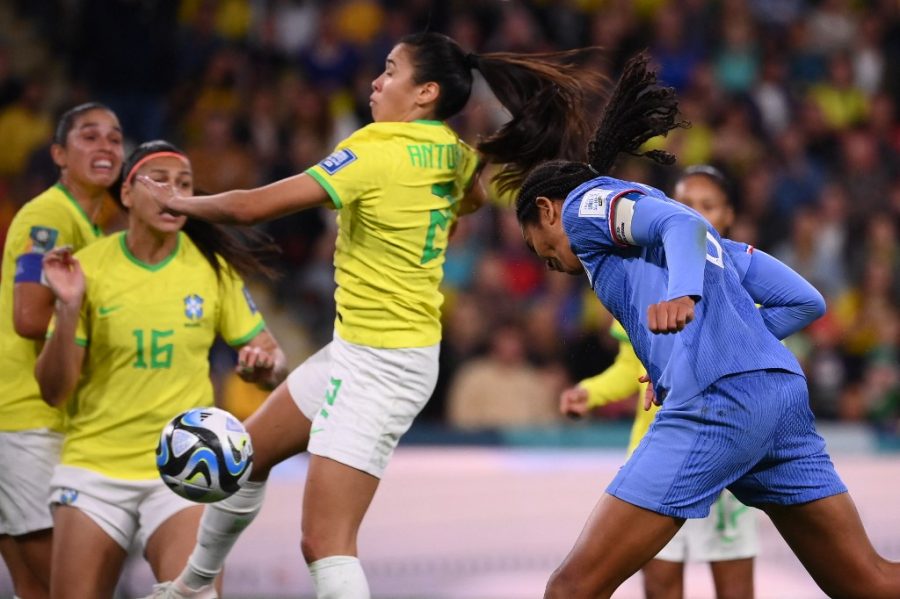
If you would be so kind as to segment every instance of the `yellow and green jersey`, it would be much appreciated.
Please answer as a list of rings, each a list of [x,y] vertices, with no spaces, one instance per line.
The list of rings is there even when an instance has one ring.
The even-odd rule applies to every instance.
[[[209,375],[208,353],[217,333],[232,346],[244,345],[264,329],[264,322],[242,281],[224,262],[220,280],[188,235],[179,232],[176,250],[159,264],[149,265],[135,258],[127,249],[123,232],[91,245],[77,254],[86,277],[86,292],[75,340],[87,350],[76,392],[66,403],[67,421],[61,464],[93,470],[116,479],[143,480],[156,478],[155,451],[161,430],[176,414],[193,407],[213,405],[213,391]]]
[[[593,408],[617,401],[637,393],[638,397],[634,421],[629,440],[628,453],[629,457],[648,430],[655,416],[658,407],[653,404],[648,412],[643,407],[647,383],[641,383],[637,380],[647,371],[636,355],[624,329],[619,322],[614,320],[609,333],[619,341],[619,351],[613,364],[603,372],[593,377],[583,380],[578,384],[588,390],[588,406]]]
[[[62,429],[63,415],[59,409],[48,406],[42,399],[34,374],[35,362],[40,350],[40,342],[20,337],[15,331],[13,319],[14,286],[17,280],[39,282],[42,255],[57,246],[68,245],[77,250],[102,237],[102,232],[90,219],[81,206],[62,184],[56,184],[27,203],[20,209],[11,222],[3,252],[0,286],[0,430],[11,431],[41,428]]]
[[[477,168],[477,154],[441,121],[374,123],[359,130],[338,145],[331,155],[306,171],[326,190],[338,211],[339,231],[334,260],[337,288],[335,295],[337,314],[335,329],[342,339],[356,344],[382,348],[421,347],[440,342],[440,308],[443,298],[439,291],[450,228],[457,216],[458,206]]]

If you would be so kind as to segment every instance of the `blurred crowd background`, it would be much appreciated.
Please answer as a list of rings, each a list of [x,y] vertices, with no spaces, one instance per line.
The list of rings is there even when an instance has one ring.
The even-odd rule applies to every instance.
[[[59,113],[82,101],[99,100],[117,111],[130,144],[162,137],[180,144],[192,158],[197,188],[210,192],[251,187],[302,171],[327,155],[338,141],[369,121],[369,86],[398,37],[428,28],[452,35],[466,50],[533,52],[593,45],[604,47],[603,59],[589,66],[614,77],[629,55],[648,47],[665,83],[678,89],[683,115],[693,125],[657,142],[678,154],[678,165],[662,168],[640,160],[623,161],[614,175],[670,190],[683,167],[704,162],[719,167],[729,178],[738,217],[729,236],[771,252],[810,280],[828,300],[827,315],[787,341],[809,374],[813,410],[819,419],[868,422],[883,432],[900,432],[900,240],[900,119],[900,3],[896,0],[571,0],[565,1],[429,0],[6,0],[0,4],[0,239],[17,208],[57,180],[48,149],[53,126]],[[583,278],[549,273],[526,249],[508,201],[499,199],[479,213],[461,220],[447,250],[442,371],[437,390],[421,419],[464,429],[542,426],[560,421],[555,406],[560,390],[606,367],[618,347],[608,333],[610,321]],[[332,330],[334,212],[325,209],[292,215],[264,226],[282,248],[278,281],[254,281],[255,297],[294,365],[329,340]],[[470,144],[507,118],[494,99],[479,86],[465,112],[451,123]],[[228,376],[230,355],[219,350],[212,356],[225,405],[241,416],[261,398]],[[635,402],[604,408],[598,417],[628,419]],[[103,213],[107,229],[121,227],[122,219],[112,206]]]

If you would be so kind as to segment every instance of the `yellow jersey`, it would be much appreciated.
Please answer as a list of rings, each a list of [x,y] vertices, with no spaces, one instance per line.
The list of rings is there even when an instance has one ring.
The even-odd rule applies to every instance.
[[[609,333],[619,341],[619,351],[613,364],[603,372],[593,377],[583,380],[578,384],[588,390],[588,406],[593,408],[617,401],[637,393],[638,396],[634,422],[631,431],[628,448],[629,457],[648,430],[658,409],[654,403],[649,411],[644,411],[643,404],[647,383],[641,383],[637,380],[647,371],[636,355],[624,329],[618,321],[614,320]]]
[[[67,419],[61,464],[89,469],[113,478],[136,480],[156,479],[155,451],[161,430],[175,415],[190,408],[213,405],[213,390],[209,375],[208,354],[217,333],[232,346],[244,345],[264,329],[264,322],[241,279],[223,263],[220,279],[186,233],[179,233],[177,247],[169,257],[154,266],[142,262],[129,253],[123,232],[91,245],[77,254],[86,278],[86,291],[75,342],[87,348],[81,376],[72,397],[66,403]]]
[[[40,342],[21,337],[15,331],[13,319],[14,282],[33,274],[32,280],[39,279],[41,255],[57,246],[69,245],[78,250],[101,237],[102,233],[64,186],[58,183],[28,202],[20,209],[11,222],[3,252],[0,286],[0,430],[9,431],[43,428],[62,430],[63,414],[59,409],[48,406],[42,399],[34,374],[35,362],[41,346]]]
[[[438,343],[441,337],[440,308],[443,298],[439,290],[450,229],[457,216],[458,206],[476,171],[478,161],[476,152],[459,139],[455,132],[441,121],[376,122],[357,131],[339,144],[331,155],[306,171],[326,190],[338,212],[339,230],[334,258],[337,314],[334,327],[341,338],[352,343],[381,348],[421,347]]]

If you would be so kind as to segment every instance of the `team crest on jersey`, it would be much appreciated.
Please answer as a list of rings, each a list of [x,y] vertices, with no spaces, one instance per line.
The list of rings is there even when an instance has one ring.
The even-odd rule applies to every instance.
[[[357,156],[349,149],[346,148],[336,151],[318,163],[328,174],[333,175],[337,172],[351,163],[357,160]]]
[[[37,226],[31,226],[30,233],[31,247],[30,251],[38,253],[45,253],[54,248],[58,235],[58,230],[49,227]]]
[[[245,299],[252,314],[256,314],[258,311],[257,305],[255,303],[247,287],[245,285],[242,289]]]
[[[203,315],[203,298],[196,294],[190,294],[184,298],[185,310],[185,314],[189,320],[199,320]]]
[[[596,188],[588,191],[582,197],[578,213],[579,217],[593,217],[606,218],[605,207],[608,196],[612,192]]]
[[[77,500],[79,493],[77,490],[69,488],[64,488],[60,490],[59,503],[63,505],[70,505],[74,504]]]

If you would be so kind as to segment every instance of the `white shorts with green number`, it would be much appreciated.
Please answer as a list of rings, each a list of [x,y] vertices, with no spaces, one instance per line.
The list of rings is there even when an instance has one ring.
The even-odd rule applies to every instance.
[[[688,519],[678,533],[657,555],[655,559],[676,562],[710,562],[735,560],[755,557],[759,551],[755,510],[740,503],[730,491],[724,490],[711,508],[709,516],[701,519]]]
[[[329,458],[380,478],[400,438],[409,428],[432,394],[437,380],[439,345],[417,348],[383,349],[349,343],[335,334],[333,341],[306,360],[288,376],[287,385],[294,402],[312,423],[308,451],[312,454]]]

